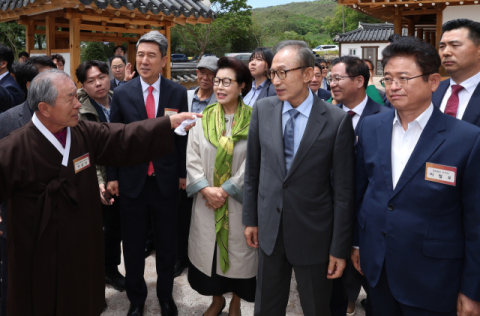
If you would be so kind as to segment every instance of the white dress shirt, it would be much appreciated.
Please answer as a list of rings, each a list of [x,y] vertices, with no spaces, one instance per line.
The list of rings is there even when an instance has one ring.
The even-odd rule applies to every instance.
[[[458,119],[462,119],[467,106],[475,90],[480,82],[480,72],[466,80],[461,83],[456,83],[450,78],[450,85],[447,89],[444,96],[441,104],[440,109],[443,113],[445,111],[446,105],[452,93],[451,85],[460,85],[464,87],[458,94],[459,98],[459,104],[456,117]]]
[[[344,105],[342,105],[342,109],[346,112],[351,111],[355,112],[355,114],[352,119],[353,127],[354,131],[356,127],[363,112],[368,101],[368,96],[366,96],[364,100],[359,104],[352,109],[349,108]]]
[[[6,76],[9,74],[9,71],[7,71],[1,75],[0,76],[0,81]]]
[[[155,117],[157,117],[158,106],[159,102],[160,94],[160,89],[161,75],[160,75],[158,80],[154,83],[151,86],[154,88],[152,92],[155,102]],[[148,88],[150,85],[143,81],[143,80],[140,76],[140,82],[141,82],[144,99],[144,103],[146,106],[146,101],[148,94]]]
[[[310,114],[313,106],[314,96],[313,98],[313,93],[309,88],[309,94],[306,100],[300,105],[295,109],[300,113],[295,120],[294,135],[294,157],[298,149],[304,133],[308,120]],[[291,104],[287,101],[283,101],[282,118],[282,132],[284,135],[285,127],[287,122],[291,117],[288,111],[293,108]]]
[[[433,112],[433,103],[431,103],[429,107],[413,121],[408,124],[408,129],[404,130],[400,121],[397,110],[395,110],[395,117],[393,121],[392,139],[391,146],[392,175],[393,187],[394,190],[402,173],[421,135]]]

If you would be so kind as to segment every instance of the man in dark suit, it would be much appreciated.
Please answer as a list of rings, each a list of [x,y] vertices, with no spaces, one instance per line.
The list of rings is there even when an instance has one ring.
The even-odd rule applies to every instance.
[[[112,71],[114,77],[115,78],[110,81],[110,88],[112,91],[118,86],[124,83],[127,63],[126,62],[125,57],[121,56],[114,56],[110,61],[110,68]]]
[[[358,127],[365,117],[383,112],[390,111],[387,107],[375,102],[365,93],[369,83],[370,73],[368,64],[357,57],[351,56],[343,56],[332,61],[331,66],[330,84],[333,97],[336,102],[338,107],[342,109],[350,115],[356,137],[358,134]],[[353,314],[355,309],[355,302],[358,296],[362,283],[366,289],[366,281],[353,267],[348,260],[346,269],[342,277],[333,281],[331,307],[332,315],[337,316],[344,316],[345,312]],[[372,312],[368,305],[366,309],[368,315]]]
[[[427,315],[431,316],[480,315],[480,224],[480,205],[477,200],[480,189],[480,129],[444,114],[432,104],[432,94],[438,87],[441,77],[438,73],[440,58],[434,47],[415,38],[410,37],[400,39],[386,48],[383,52],[386,94],[396,110],[365,118],[359,128],[359,138],[357,147],[356,176],[357,237],[354,245],[360,247],[352,250],[352,260],[357,270],[366,276],[370,289],[369,294],[374,316],[408,316]]]
[[[245,173],[243,216],[246,240],[249,246],[259,248],[259,263],[254,315],[270,316],[285,315],[288,299],[292,268],[295,272],[303,313],[308,316],[330,315],[329,305],[332,280],[341,276],[350,253],[354,216],[354,134],[350,116],[339,108],[313,96],[308,84],[313,75],[314,58],[304,41],[286,41],[279,44],[269,74],[277,93],[277,97],[264,98],[254,105],[249,132]]]
[[[14,55],[12,50],[7,46],[0,43],[0,113],[4,112],[14,106],[19,104],[23,102],[25,98],[19,86],[15,80],[10,73],[14,59]]]
[[[110,193],[120,196],[120,205],[123,245],[126,273],[126,291],[131,304],[128,314],[135,316],[143,314],[144,303],[147,296],[147,287],[144,279],[145,247],[150,220],[152,224],[156,251],[157,293],[163,316],[177,315],[177,308],[172,296],[176,250],[176,225],[179,188],[185,189],[186,165],[186,146],[187,138],[176,135],[172,132],[171,136],[175,144],[175,152],[147,164],[107,170],[109,182],[107,186]],[[168,44],[166,38],[157,31],[152,31],[141,37],[137,44],[137,67],[140,76],[115,89],[111,106],[111,122],[129,123],[150,118],[165,116],[187,111],[187,95],[184,87],[161,76],[162,69],[168,60],[167,52]]]
[[[441,111],[452,116],[476,125],[480,127],[480,27],[480,23],[465,19],[447,21],[442,27],[442,36],[439,46],[439,53],[442,60],[442,65],[451,77],[451,78],[441,82],[439,87],[433,94],[433,102],[435,106],[439,107]]]

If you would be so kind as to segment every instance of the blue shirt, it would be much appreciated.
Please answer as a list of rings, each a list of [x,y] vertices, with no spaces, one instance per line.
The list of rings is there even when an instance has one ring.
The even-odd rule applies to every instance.
[[[104,113],[108,123],[110,123],[110,108],[108,109],[106,108],[101,104],[92,99],[90,99],[94,102],[98,104]],[[111,104],[111,99],[109,95],[109,104]]]
[[[266,80],[257,87],[256,89],[255,82],[254,80],[252,84],[252,88],[249,92],[243,99],[243,100],[245,104],[250,106],[251,108],[254,105],[257,99],[267,80]]]
[[[205,108],[210,104],[210,100],[213,94],[213,92],[208,99],[202,100],[200,100],[197,95],[198,89],[197,89],[194,94],[194,98],[193,96],[191,111],[195,113],[202,113]]]
[[[294,136],[294,156],[295,156],[303,136],[313,104],[314,98],[312,91],[309,88],[309,94],[307,98],[301,105],[295,109],[300,112],[295,121]],[[285,133],[285,127],[287,122],[290,118],[289,110],[293,109],[292,105],[287,101],[283,101],[282,118],[282,132]]]

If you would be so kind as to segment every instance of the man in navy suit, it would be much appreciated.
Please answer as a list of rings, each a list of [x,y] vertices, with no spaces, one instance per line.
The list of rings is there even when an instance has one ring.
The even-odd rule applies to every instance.
[[[14,55],[12,50],[7,46],[0,43],[0,113],[4,112],[9,109],[23,102],[25,98],[19,86],[15,80],[10,73],[14,59]]]
[[[185,189],[186,175],[186,151],[187,137],[178,136],[172,132],[176,152],[146,164],[116,169],[109,168],[107,174],[109,181],[107,188],[111,194],[121,195],[120,206],[123,245],[126,273],[126,291],[131,304],[127,315],[137,316],[142,315],[147,294],[147,287],[144,279],[145,249],[150,220],[152,224],[156,251],[157,287],[157,294],[163,316],[176,316],[178,312],[172,297],[176,251],[176,240],[177,208],[179,188]],[[111,105],[111,122],[129,123],[153,117],[159,117],[187,111],[187,93],[184,87],[161,76],[162,69],[168,60],[167,52],[168,40],[157,31],[151,31],[140,38],[137,44],[136,64],[140,76],[116,88]]]
[[[365,117],[379,113],[386,112],[391,110],[384,106],[373,101],[366,93],[370,76],[369,66],[360,58],[352,56],[343,56],[332,61],[332,67],[329,81],[333,98],[337,102],[337,106],[349,114],[352,120],[355,135],[358,136],[358,127]],[[366,286],[366,281],[362,277],[353,267],[349,261],[342,277],[333,281],[332,296],[330,307],[333,316],[345,315],[345,312],[353,314],[355,309],[355,305],[362,283]],[[369,308],[366,308],[368,316],[370,312]]]
[[[439,87],[433,94],[433,102],[435,106],[439,107],[441,111],[452,116],[476,125],[480,127],[480,23],[465,19],[457,19],[445,23],[442,27],[442,37],[439,44],[439,53],[442,60],[442,65],[451,77],[451,78],[441,82]]]
[[[434,47],[415,38],[410,37],[398,40],[383,51],[386,94],[396,110],[365,118],[359,127],[359,137],[357,146],[356,179],[357,236],[352,251],[352,260],[357,270],[366,276],[370,289],[369,296],[372,304],[374,316],[415,316],[419,315],[440,316],[480,316],[480,205],[477,200],[480,189],[480,128],[443,114],[432,102],[432,94],[438,87],[441,77],[438,71],[441,61]]]
[[[110,81],[110,88],[112,91],[118,86],[124,83],[125,83],[126,67],[127,63],[125,57],[121,56],[114,56],[110,61],[110,67],[112,71],[114,77],[115,78]]]

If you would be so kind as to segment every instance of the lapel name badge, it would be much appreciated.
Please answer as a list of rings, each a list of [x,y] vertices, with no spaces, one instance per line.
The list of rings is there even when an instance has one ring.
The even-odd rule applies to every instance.
[[[75,173],[77,173],[91,166],[90,165],[89,153],[86,154],[73,160],[74,165]]]
[[[456,180],[457,168],[455,167],[448,166],[430,163],[426,162],[425,180],[449,185],[456,186]]]
[[[173,115],[178,114],[179,109],[178,111],[178,109],[166,108],[165,107],[164,116],[169,116]]]

